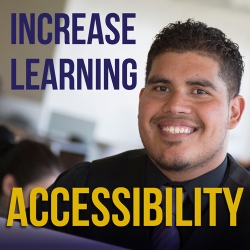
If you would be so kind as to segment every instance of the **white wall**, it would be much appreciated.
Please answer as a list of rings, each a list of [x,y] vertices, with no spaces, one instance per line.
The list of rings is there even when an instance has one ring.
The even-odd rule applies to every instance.
[[[60,58],[69,58],[73,59],[82,58],[86,59],[91,58],[118,58],[121,60],[130,57],[135,59],[138,67],[137,72],[138,81],[135,89],[130,91],[122,89],[118,90],[80,90],[65,90],[57,91],[48,89],[45,94],[40,121],[39,130],[42,134],[47,128],[49,116],[52,111],[62,112],[81,118],[96,122],[96,126],[94,135],[97,141],[112,145],[113,149],[111,153],[128,149],[140,147],[141,145],[137,127],[137,115],[138,97],[140,90],[144,84],[144,71],[147,52],[154,36],[161,28],[170,22],[174,22],[180,20],[184,21],[188,18],[194,18],[224,31],[228,37],[239,44],[241,53],[244,55],[246,67],[242,87],[242,94],[246,99],[250,100],[250,48],[249,44],[250,36],[250,13],[246,11],[234,10],[223,7],[217,7],[213,5],[203,4],[197,1],[173,1],[169,0],[147,1],[139,1],[129,0],[125,1],[109,0],[105,1],[97,0],[93,1],[89,0],[70,0],[67,4],[65,12],[69,14],[80,12],[86,13],[86,19],[82,22],[87,30],[91,13],[99,13],[103,19],[109,12],[114,12],[120,15],[127,12],[136,13],[136,19],[131,19],[129,24],[135,26],[135,32],[130,32],[131,38],[136,38],[136,45],[124,45],[120,44],[114,45],[58,45],[54,54],[55,68],[58,68],[58,62]],[[250,159],[250,154],[247,150],[250,145],[250,132],[249,128],[250,120],[250,109],[248,104],[242,122],[236,130],[231,133],[229,151],[238,158]]]
[[[38,127],[38,123],[41,110],[41,105],[39,102],[27,99],[17,97],[13,96],[1,95],[0,93],[0,117],[1,121],[0,123],[6,120],[8,121],[9,118],[13,116],[19,116],[29,123],[31,128],[32,128],[32,132]]]

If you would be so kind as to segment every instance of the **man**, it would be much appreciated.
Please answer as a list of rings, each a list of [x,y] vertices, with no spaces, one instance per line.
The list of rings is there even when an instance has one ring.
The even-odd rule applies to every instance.
[[[135,200],[120,196],[121,201],[132,215],[128,225],[119,227],[114,225],[111,220],[106,226],[95,227],[90,219],[93,214],[98,214],[99,221],[105,217],[92,202],[91,194],[80,197],[80,202],[87,204],[87,209],[80,210],[79,215],[80,220],[89,220],[90,226],[75,227],[70,223],[63,227],[55,227],[50,221],[46,226],[50,228],[101,241],[133,249],[246,249],[250,243],[248,239],[248,233],[250,229],[250,220],[248,216],[250,209],[249,201],[250,197],[250,175],[227,154],[228,134],[229,130],[237,126],[244,109],[244,99],[239,94],[241,79],[243,71],[243,62],[237,45],[228,39],[220,30],[208,27],[203,23],[188,19],[186,23],[177,22],[166,26],[156,37],[148,54],[146,73],[146,83],[140,94],[139,109],[139,132],[146,150],[136,150],[123,153],[119,155],[95,161],[91,163],[82,163],[61,175],[49,189],[49,193],[56,187],[65,187],[71,192],[72,188],[81,187],[89,187],[91,193],[96,187],[104,187],[111,193],[118,187],[126,187],[133,198],[133,187],[139,187],[141,191],[140,201],[140,218],[143,222],[143,201],[143,188],[148,187],[163,188],[165,191],[167,186],[175,188],[182,187],[184,192],[183,214],[184,220],[194,220],[194,187],[202,188],[229,187],[233,202],[239,186],[244,188],[237,212],[237,226],[230,226],[230,215],[224,194],[216,195],[216,226],[209,226],[210,207],[208,195],[202,193],[201,226],[178,226],[176,237],[167,243],[163,242],[168,237],[166,232],[161,240],[155,241],[157,231],[161,231],[161,225],[145,226],[141,223],[137,226],[133,226],[133,212]],[[120,212],[107,195],[99,198],[110,214],[118,214],[121,221],[124,215]],[[57,217],[63,219],[63,211],[69,211],[71,216],[74,211],[71,202],[59,201]],[[50,210],[50,205],[38,199],[37,208],[37,219],[43,218],[41,212]],[[149,217],[153,221],[156,217],[153,208]],[[173,247],[177,237],[179,242]],[[150,201],[154,203],[154,194]],[[173,197],[166,197],[168,202]]]

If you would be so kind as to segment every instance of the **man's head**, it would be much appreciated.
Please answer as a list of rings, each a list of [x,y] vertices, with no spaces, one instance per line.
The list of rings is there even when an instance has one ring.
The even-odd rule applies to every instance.
[[[211,27],[209,27],[205,24],[201,22],[196,22],[189,18],[185,23],[180,22],[172,23],[162,29],[160,33],[156,35],[155,39],[149,51],[147,60],[146,71],[146,83],[147,85],[148,76],[150,72],[154,59],[159,55],[166,52],[176,52],[181,53],[188,52],[193,52],[213,58],[219,63],[220,69],[220,75],[226,84],[228,90],[229,98],[230,100],[239,94],[242,75],[244,70],[244,64],[242,60],[242,57],[238,49],[238,45],[227,38],[223,32],[218,29]]]
[[[186,180],[194,178],[219,166],[225,158],[227,149],[228,131],[237,125],[241,117],[244,107],[244,99],[238,94],[243,68],[243,62],[235,44],[226,39],[222,32],[213,28],[208,28],[205,24],[189,20],[185,23],[170,24],[157,36],[149,51],[146,76],[146,87],[140,92],[139,115],[139,129],[142,141],[150,158],[163,173],[173,180]]]
[[[34,141],[28,140],[23,140],[17,144],[13,145],[6,150],[5,151],[0,160],[0,216],[7,217],[8,208],[11,195],[13,187],[22,187],[25,205],[27,208],[29,205],[29,196],[32,189],[36,187],[41,187],[48,188],[55,180],[61,171],[61,165],[57,157],[51,152],[49,148],[43,144]],[[7,142],[10,143],[11,141]]]

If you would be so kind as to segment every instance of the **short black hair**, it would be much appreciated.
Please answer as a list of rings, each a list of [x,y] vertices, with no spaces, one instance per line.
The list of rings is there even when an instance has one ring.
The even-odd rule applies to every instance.
[[[180,53],[191,52],[196,52],[213,58],[220,64],[220,76],[227,85],[229,99],[232,99],[239,94],[242,76],[244,71],[244,63],[242,59],[242,56],[239,51],[239,46],[226,37],[226,36],[220,29],[209,27],[204,23],[189,19],[185,22],[178,21],[174,23],[171,23],[162,29],[159,34],[156,35],[154,40],[148,53],[146,68],[146,85],[148,78],[152,66],[153,60],[159,55],[166,52],[176,52]]]
[[[0,160],[0,194],[2,194],[2,182],[5,175],[9,174],[13,175],[17,183],[17,185],[23,188],[27,185],[52,174],[58,174],[62,172],[61,164],[57,156],[54,155],[47,146],[41,143],[26,139],[13,146]]]

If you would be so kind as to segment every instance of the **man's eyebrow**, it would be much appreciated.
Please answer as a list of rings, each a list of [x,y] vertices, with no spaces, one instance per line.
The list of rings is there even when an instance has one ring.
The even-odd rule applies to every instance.
[[[203,87],[207,87],[212,89],[216,91],[217,91],[217,89],[215,85],[209,81],[204,79],[200,79],[196,80],[191,80],[186,82],[187,85],[197,85]]]
[[[147,80],[146,85],[149,84],[165,83],[166,84],[172,83],[170,80],[164,77],[160,76],[153,76],[151,77]]]
[[[196,80],[192,80],[186,81],[187,86],[188,85],[194,85],[204,87],[210,88],[216,91],[217,91],[217,89],[215,85],[211,82],[209,80],[203,79],[194,79]],[[162,76],[151,76],[147,81],[146,85],[151,84],[156,84],[160,83],[167,84],[172,84],[172,81]]]

